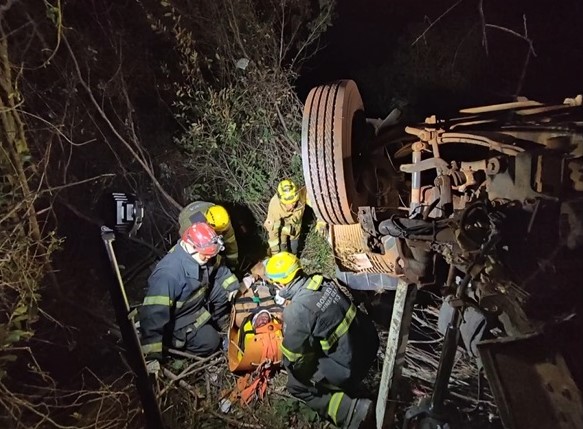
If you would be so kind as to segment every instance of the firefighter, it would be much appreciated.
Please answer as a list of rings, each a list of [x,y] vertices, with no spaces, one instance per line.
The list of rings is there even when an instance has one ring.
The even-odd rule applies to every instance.
[[[219,234],[223,236],[227,266],[232,269],[236,269],[238,265],[238,246],[234,230],[228,213],[223,206],[214,204],[209,202],[195,201],[186,206],[179,214],[179,235],[181,236],[190,225],[196,222],[206,222]]]
[[[148,280],[148,289],[139,313],[142,349],[148,361],[163,359],[163,347],[170,347],[181,349],[203,356],[210,355],[220,347],[221,341],[217,328],[228,324],[230,308],[230,300],[239,288],[239,281],[222,262],[218,254],[223,248],[222,238],[205,222],[191,224],[184,232],[181,239],[157,265]]]
[[[297,185],[292,180],[286,179],[279,182],[277,189],[277,193],[273,196],[269,204],[267,218],[264,225],[268,233],[268,243],[270,248],[271,254],[275,254],[281,251],[288,250],[294,254],[298,253],[300,235],[303,216],[307,202],[306,192],[305,188],[298,189]]]
[[[369,399],[357,398],[354,391],[368,371],[376,355],[379,343],[377,333],[371,320],[358,310],[332,280],[319,275],[308,276],[303,274],[298,258],[291,253],[281,252],[271,257],[266,263],[266,275],[279,289],[276,296],[279,300],[290,300],[283,313],[284,327],[284,336],[281,348],[284,356],[283,362],[288,374],[287,388],[292,395],[304,401],[313,409],[339,427],[354,429],[366,428],[373,424],[373,402]]]

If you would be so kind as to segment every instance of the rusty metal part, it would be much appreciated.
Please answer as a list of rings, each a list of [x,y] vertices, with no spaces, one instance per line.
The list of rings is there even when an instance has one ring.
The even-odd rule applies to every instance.
[[[412,143],[407,143],[402,147],[397,150],[393,156],[396,159],[400,159],[408,156],[412,154]]]
[[[563,110],[578,108],[580,106],[573,106],[565,104],[560,105],[549,105],[543,106],[527,109],[517,111],[516,114],[523,116],[538,115],[538,114],[555,112]]]
[[[419,173],[426,170],[435,169],[441,173],[449,169],[447,162],[440,158],[429,158],[424,160],[420,160],[411,164],[404,164],[400,166],[400,171],[407,173]],[[414,154],[416,153],[414,150]]]
[[[441,175],[435,178],[434,183],[438,191],[439,196],[439,200],[436,207],[439,213],[436,213],[435,217],[447,217],[452,214],[453,210],[452,187],[451,181],[452,181],[450,177],[446,175]],[[428,211],[428,216],[430,213]]]
[[[561,338],[559,330],[559,335],[545,336],[537,334],[516,338],[506,338],[484,341],[478,344],[478,348],[490,386],[494,395],[504,427],[510,429],[550,428],[567,429],[581,428],[583,424],[583,402],[581,392],[575,382],[562,350],[561,344],[568,349],[574,338],[569,337]]]
[[[560,226],[559,231],[562,243],[565,243],[568,248],[573,250],[583,247],[583,198],[578,198],[569,201],[563,202],[560,209]]]
[[[414,213],[417,208],[420,204],[421,198],[420,192],[421,186],[421,171],[413,171],[411,178],[411,194],[409,212],[410,214]],[[412,158],[413,166],[417,166],[423,162],[422,159],[421,145],[414,143],[413,148]]]
[[[357,221],[356,214],[362,198],[357,191],[352,163],[353,151],[353,122],[358,111],[363,111],[363,103],[356,85],[352,80],[342,80],[332,84],[319,86],[310,91],[304,108],[302,128],[302,152],[303,170],[307,192],[317,217],[332,225],[343,224],[352,224]]]
[[[482,135],[466,133],[443,133],[440,137],[440,144],[462,143],[482,146],[501,153],[509,155],[516,155],[524,151],[522,148],[508,144],[503,143],[488,137]]]
[[[506,134],[502,133],[477,133],[447,132],[439,131],[431,133],[425,130],[420,130],[416,128],[411,130],[420,131],[417,134],[411,133],[429,139],[425,141],[430,143],[434,152],[436,147],[447,144],[466,144],[480,146],[511,156],[515,156],[525,150],[521,147],[513,144],[515,137],[510,133]],[[409,155],[415,151],[414,145],[417,143],[409,143],[398,150],[394,155],[395,159],[402,158]]]
[[[352,225],[332,225],[330,230],[331,236],[332,246],[339,265],[345,269],[360,273],[381,273],[393,276],[397,276],[397,267],[399,266],[398,255],[394,252],[389,252],[384,255],[371,252],[366,245],[364,232],[359,224]],[[369,262],[365,264],[359,262],[363,259]]]
[[[565,152],[569,152],[573,157],[578,157],[583,156],[583,130],[573,130],[557,127],[557,129],[542,129],[538,128],[526,129],[516,129],[508,127],[502,130],[503,134],[511,137],[517,140],[530,141],[544,146],[550,149],[560,150]]]
[[[494,175],[499,173],[502,169],[502,163],[500,159],[501,158],[494,157],[487,160],[485,171],[487,175]]]
[[[562,192],[563,180],[564,161],[561,156],[551,153],[535,153],[525,152],[507,161],[514,166],[512,174],[508,171],[488,176],[486,183],[490,200],[500,199],[515,200],[523,202],[528,199],[540,198],[556,200]]]
[[[578,94],[578,95],[572,98],[565,98],[563,102],[563,104],[565,104],[573,106],[582,106],[583,104],[583,96],[582,94]]]
[[[365,233],[371,236],[378,235],[375,227],[376,213],[375,208],[369,206],[359,207],[358,219],[361,226]]]
[[[460,110],[460,113],[467,114],[478,114],[494,112],[498,112],[529,107],[539,106],[543,104],[532,100],[526,100],[528,101],[523,101],[506,103],[470,108]]]
[[[407,126],[404,131],[408,134],[418,137],[422,142],[426,142],[430,140],[431,136],[431,135],[430,131],[424,129],[416,128],[418,127]],[[417,143],[413,143],[413,150],[422,150],[420,149],[415,149],[415,145],[419,145],[419,142],[415,142]]]
[[[495,123],[498,121],[495,119],[486,119],[482,120],[477,120],[461,122],[456,123],[450,126],[449,129],[454,130],[458,128],[469,127],[475,126],[478,125],[484,125],[490,123]]]
[[[568,162],[567,166],[568,170],[569,178],[572,184],[572,186],[575,191],[583,191],[583,159],[577,159]]]

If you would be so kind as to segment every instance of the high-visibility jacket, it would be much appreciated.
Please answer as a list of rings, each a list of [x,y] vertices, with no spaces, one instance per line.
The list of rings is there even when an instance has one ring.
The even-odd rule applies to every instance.
[[[268,243],[272,251],[279,251],[282,240],[282,236],[288,236],[292,239],[296,239],[300,236],[303,215],[307,204],[308,204],[306,190],[304,187],[299,190],[299,198],[297,203],[291,211],[287,210],[284,204],[282,204],[277,193],[272,198],[269,204],[267,216],[264,225],[268,233]]]
[[[353,372],[360,366],[369,364],[369,356],[377,350],[378,338],[374,326],[343,293],[332,280],[326,279],[319,275],[309,277],[301,276],[279,292],[281,296],[292,301],[284,310],[284,336],[282,346],[285,367],[301,382],[310,385],[321,383],[336,386],[341,386],[353,377]]]
[[[229,313],[229,294],[240,288],[238,278],[222,263],[220,255],[203,266],[194,260],[182,247],[179,241],[157,265],[148,280],[148,289],[139,313],[142,349],[145,354],[158,354],[162,352],[163,343],[168,344],[173,332],[189,327],[195,330],[206,324],[212,319],[216,320]]]
[[[206,222],[206,215],[209,208],[215,205],[214,203],[200,201],[196,201],[187,205],[179,214],[179,235],[182,236],[183,232],[191,225],[196,222]],[[238,245],[233,226],[232,225],[230,221],[226,230],[218,233],[223,236],[223,238],[225,249],[224,253],[226,258],[227,265],[233,268],[237,266],[238,262]]]

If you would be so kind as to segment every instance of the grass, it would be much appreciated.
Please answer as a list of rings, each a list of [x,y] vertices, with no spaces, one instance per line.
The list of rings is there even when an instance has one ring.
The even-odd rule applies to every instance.
[[[172,385],[160,399],[166,425],[170,428],[196,427],[203,429],[209,429],[231,427],[277,429],[304,429],[311,428],[322,429],[330,425],[326,422],[321,420],[316,413],[300,401],[290,396],[285,390],[287,379],[285,372],[280,371],[270,380],[266,397],[262,400],[257,400],[246,406],[233,404],[227,413],[221,412],[219,404],[223,398],[227,397],[236,384],[237,376],[229,372],[224,361],[204,371],[185,378],[196,395],[196,399],[183,388]],[[166,364],[167,368],[176,373],[192,362],[188,361],[174,361]],[[167,384],[167,378],[160,380],[161,387]]]
[[[310,227],[305,239],[305,244],[301,254],[301,261],[305,274],[312,274],[319,273],[331,278],[335,278],[335,272],[336,266],[333,251],[327,239],[316,231],[314,222]]]

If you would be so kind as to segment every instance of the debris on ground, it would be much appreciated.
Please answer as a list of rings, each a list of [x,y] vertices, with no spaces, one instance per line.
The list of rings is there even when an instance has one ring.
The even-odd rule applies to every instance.
[[[247,428],[301,429],[330,427],[328,422],[320,421],[316,413],[287,393],[285,389],[287,378],[285,371],[280,370],[276,372],[268,367],[261,368],[250,374],[238,376],[228,370],[226,358],[222,352],[218,352],[208,357],[203,358],[187,353],[182,353],[164,364],[162,374],[157,380],[159,399],[165,422],[170,427],[194,427],[206,429],[230,427]]]

